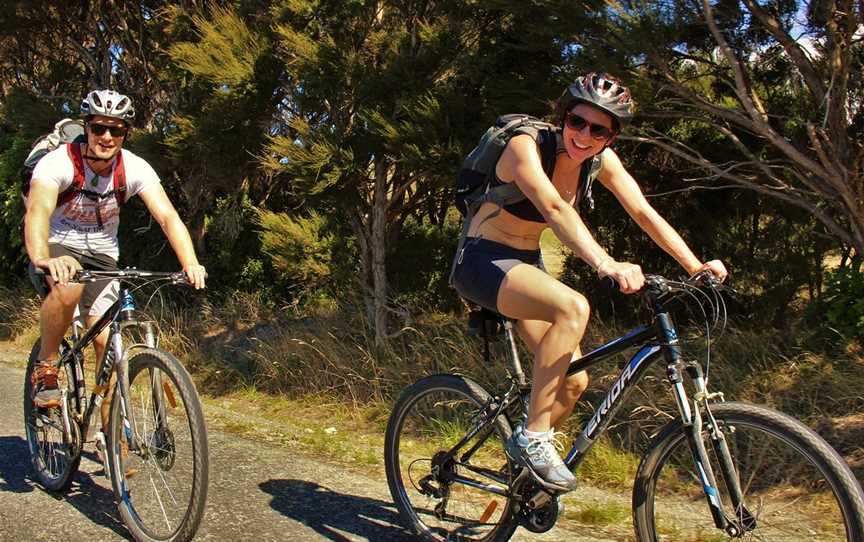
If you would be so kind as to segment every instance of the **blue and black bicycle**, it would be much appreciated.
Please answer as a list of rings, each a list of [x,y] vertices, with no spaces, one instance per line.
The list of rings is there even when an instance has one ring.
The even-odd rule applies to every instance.
[[[632,513],[637,541],[695,540],[864,541],[864,496],[860,485],[841,456],[815,432],[796,419],[766,407],[740,402],[726,402],[722,393],[708,390],[708,357],[698,360],[683,354],[672,312],[689,299],[702,308],[707,328],[725,325],[725,305],[717,283],[703,274],[687,281],[673,281],[657,276],[648,276],[642,296],[652,316],[651,321],[571,362],[568,374],[582,371],[615,354],[635,349],[565,457],[565,463],[575,471],[631,392],[655,362],[665,365],[666,379],[678,409],[667,413],[671,420],[653,436],[641,458],[632,491]],[[559,497],[505,455],[504,444],[525,415],[530,386],[522,370],[510,321],[495,315],[493,325],[501,327],[511,376],[499,392],[491,393],[469,377],[453,374],[428,375],[403,391],[390,416],[385,441],[385,464],[390,491],[405,525],[426,541],[507,541],[519,525],[534,533],[552,529],[560,515]]]

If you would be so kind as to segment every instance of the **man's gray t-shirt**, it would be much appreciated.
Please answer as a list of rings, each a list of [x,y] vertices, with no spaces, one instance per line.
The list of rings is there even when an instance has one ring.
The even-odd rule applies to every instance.
[[[94,198],[80,193],[64,204],[59,204],[50,217],[49,243],[55,243],[79,250],[88,250],[118,259],[119,251],[117,235],[119,224],[119,206],[113,194],[114,165],[104,176],[98,176],[90,169],[85,160],[84,189],[99,194],[104,197]],[[49,183],[57,187],[58,193],[62,193],[73,184],[74,168],[65,144],[42,157],[33,171],[32,184]],[[153,168],[144,160],[126,149],[121,150],[126,176],[126,200],[159,184],[160,180]],[[99,216],[97,220],[97,207]]]

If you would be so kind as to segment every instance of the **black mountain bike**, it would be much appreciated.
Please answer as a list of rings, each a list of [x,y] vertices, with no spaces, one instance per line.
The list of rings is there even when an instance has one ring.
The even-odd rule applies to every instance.
[[[670,313],[682,300],[696,300],[703,311],[708,330],[725,324],[725,305],[715,282],[704,275],[681,283],[650,275],[641,294],[652,314],[651,323],[637,328],[572,362],[567,375],[587,369],[597,362],[632,347],[636,349],[563,460],[574,472],[632,390],[653,363],[662,362],[678,411],[669,413],[671,420],[652,439],[641,459],[633,486],[632,511],[636,537],[639,541],[713,541],[730,539],[788,541],[864,541],[864,495],[858,482],[840,455],[817,434],[796,419],[763,406],[724,401],[723,394],[707,389],[708,356],[701,362],[682,354],[677,328]],[[385,465],[390,491],[405,525],[424,539],[434,541],[470,540],[507,541],[519,525],[535,533],[552,529],[560,513],[559,494],[549,489],[506,456],[503,445],[526,414],[530,387],[521,368],[510,321],[499,317],[493,324],[502,327],[511,376],[498,393],[488,393],[480,384],[463,375],[439,374],[423,378],[402,392],[389,418],[385,443]]]
[[[153,323],[137,319],[132,291],[148,284],[186,284],[183,272],[163,273],[129,269],[114,271],[79,271],[74,282],[86,282],[101,279],[121,280],[120,297],[82,337],[73,325],[71,343],[64,340],[61,346],[58,381],[62,395],[60,408],[42,409],[33,406],[30,382],[40,343],[34,345],[27,368],[24,387],[24,418],[26,434],[36,479],[47,489],[60,492],[68,490],[79,465],[84,444],[94,442],[101,453],[106,473],[110,478],[121,517],[134,538],[139,541],[187,541],[193,539],[202,518],[208,487],[208,442],[200,401],[190,376],[179,360],[159,347]],[[110,326],[109,342],[99,365],[91,396],[87,399],[83,363],[83,351],[105,328]],[[100,406],[109,393],[112,375],[116,375],[107,436],[98,431]],[[97,421],[90,424],[95,413]]]

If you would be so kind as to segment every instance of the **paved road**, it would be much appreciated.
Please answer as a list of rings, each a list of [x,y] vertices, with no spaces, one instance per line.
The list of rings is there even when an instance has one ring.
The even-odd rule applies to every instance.
[[[211,474],[206,514],[196,540],[287,540],[291,541],[328,540],[412,540],[397,525],[395,509],[389,503],[386,488],[380,481],[368,479],[307,457],[295,455],[285,448],[270,446],[210,430]],[[65,496],[52,495],[31,482],[28,453],[22,427],[21,394],[23,371],[0,364],[0,540],[62,540],[66,541],[123,540],[129,537],[117,514],[110,486],[94,456],[86,453],[71,491]]]

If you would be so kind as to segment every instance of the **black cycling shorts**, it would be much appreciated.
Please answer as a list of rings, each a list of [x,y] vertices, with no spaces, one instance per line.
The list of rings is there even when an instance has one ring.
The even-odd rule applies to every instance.
[[[483,307],[497,312],[497,297],[503,279],[512,268],[521,263],[532,265],[545,272],[540,250],[526,250],[518,249],[496,242],[480,238],[467,238],[461,253],[458,256],[453,278],[455,287],[460,296]]]

